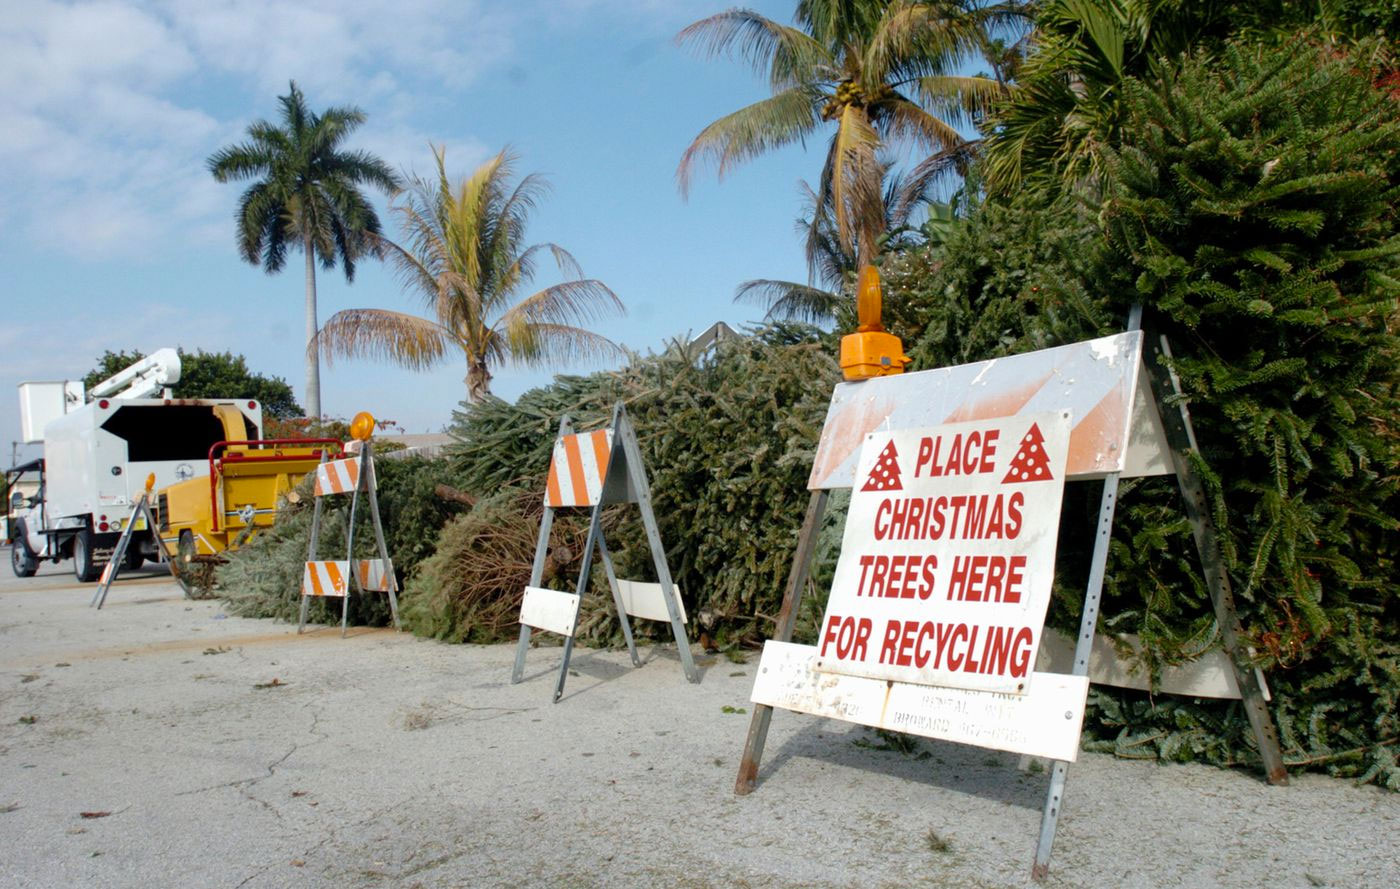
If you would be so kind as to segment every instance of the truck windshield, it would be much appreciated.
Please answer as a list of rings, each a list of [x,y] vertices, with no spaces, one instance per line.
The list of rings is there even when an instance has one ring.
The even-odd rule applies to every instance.
[[[138,462],[206,459],[211,446],[226,438],[224,427],[210,406],[192,405],[149,405],[118,407],[102,426],[104,430],[126,441],[128,446],[127,461]]]

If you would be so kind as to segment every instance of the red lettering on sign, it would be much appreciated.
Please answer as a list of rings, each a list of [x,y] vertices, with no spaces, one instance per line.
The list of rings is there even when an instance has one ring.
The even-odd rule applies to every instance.
[[[1009,497],[1007,508],[1007,521],[1005,527],[1005,539],[1014,539],[1018,536],[1022,526],[1022,517],[1021,508],[1024,504],[1024,495],[1018,490]]]
[[[914,472],[916,478],[923,475],[923,469],[931,465],[933,458],[933,439],[930,437],[923,437],[920,441]]]
[[[839,659],[862,660],[866,658],[867,645],[873,626],[872,621],[868,618],[855,618],[848,616],[831,615],[828,618],[819,655],[824,657],[833,642],[835,646],[835,656]]]
[[[992,473],[995,468],[996,443],[999,438],[999,430],[980,431],[976,430],[966,433],[958,433],[953,436],[945,456],[943,452],[943,436],[921,437],[915,468],[915,476],[935,477]]]
[[[859,557],[858,562],[861,568],[860,578],[855,592],[856,596],[928,600],[933,593],[938,563],[935,555],[881,555],[867,554]]]
[[[883,540],[890,531],[889,519],[892,509],[892,500],[888,498],[883,498],[877,508],[873,528],[875,540]]]
[[[979,602],[993,602],[1015,604],[1021,601],[1025,576],[1026,556],[979,555],[975,556],[955,556],[946,596],[948,600]]]
[[[897,620],[889,620],[886,626],[879,657],[879,662],[883,664],[894,664],[898,642],[901,632],[902,622]]]
[[[1017,632],[1013,641],[1010,657],[1010,672],[1013,677],[1021,678],[1027,675],[1032,657],[1031,645],[1033,637],[1030,627],[1021,627]]]
[[[954,672],[1005,675],[1020,679],[1027,674],[1033,659],[1031,647],[1033,635],[1029,627],[988,626],[897,619],[886,621],[878,659],[879,663],[897,666],[912,666],[919,668],[945,669]],[[852,632],[851,650],[864,660],[865,642],[869,635],[868,626],[863,632],[858,626]],[[840,626],[834,629],[828,624],[827,640],[835,642],[839,657],[841,642]]]
[[[867,554],[859,557],[858,563],[861,568],[860,580],[857,589],[856,594],[858,597],[863,594],[868,571],[875,557]]]

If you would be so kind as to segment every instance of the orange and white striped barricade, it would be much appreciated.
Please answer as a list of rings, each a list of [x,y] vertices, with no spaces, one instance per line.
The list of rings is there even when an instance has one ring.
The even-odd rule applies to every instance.
[[[315,502],[310,540],[302,580],[298,633],[304,632],[310,601],[314,598],[339,598],[341,602],[341,636],[346,634],[349,598],[353,590],[360,592],[387,592],[394,626],[399,627],[397,600],[398,585],[386,546],[377,500],[377,487],[371,442],[361,441],[358,454],[334,460],[323,458],[315,473],[314,490]],[[350,494],[351,501],[346,533],[345,558],[325,560],[317,558],[323,497]],[[368,501],[378,556],[374,559],[355,559],[353,545],[357,507],[362,490]]]
[[[636,437],[622,403],[616,404],[609,428],[575,434],[567,416],[561,419],[547,478],[543,515],[529,583],[526,588],[520,614],[521,627],[511,682],[520,682],[533,631],[537,629],[564,635],[565,645],[553,699],[557,702],[563,694],[583,595],[587,589],[595,544],[607,575],[614,602],[634,667],[640,665],[628,616],[670,622],[686,678],[691,682],[699,682],[684,625],[686,617],[679,592],[673,584],[651,502],[649,483]],[[656,583],[618,580],[601,526],[602,508],[612,503],[636,503],[639,507],[657,578]],[[541,587],[554,510],[566,508],[590,508],[591,518],[576,590],[573,594]]]

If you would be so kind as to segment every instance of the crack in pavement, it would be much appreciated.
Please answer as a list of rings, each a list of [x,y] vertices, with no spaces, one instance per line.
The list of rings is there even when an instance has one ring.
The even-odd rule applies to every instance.
[[[305,731],[316,739],[314,743],[305,744],[293,742],[291,748],[281,756],[265,766],[266,774],[258,776],[247,777],[204,787],[178,792],[174,796],[188,796],[225,788],[238,789],[245,797],[266,807],[280,820],[282,815],[267,802],[250,795],[246,790],[276,775],[276,769],[304,747],[311,747],[329,740],[328,735],[320,729],[320,712],[315,706],[315,702],[309,702],[303,706],[303,710],[311,710],[311,724]]]
[[[326,834],[320,841],[304,850],[297,858],[304,861],[332,841],[337,840],[342,832],[347,829],[360,827],[372,823],[387,814],[413,801],[417,797],[409,796],[368,815],[363,819],[340,826],[332,825]],[[235,885],[234,889],[239,889],[281,864],[281,862],[269,864],[257,870]]]

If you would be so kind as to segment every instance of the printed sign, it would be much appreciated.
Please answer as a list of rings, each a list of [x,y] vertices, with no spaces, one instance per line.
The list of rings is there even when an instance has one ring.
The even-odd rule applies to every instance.
[[[1033,694],[1016,695],[890,682],[813,671],[816,648],[771,640],[766,641],[751,696],[752,702],[894,731],[1072,762],[1076,760],[1089,681],[1087,677],[1037,672]]]
[[[1021,694],[1028,690],[1051,590],[1071,419],[1068,410],[868,435],[858,460],[840,556],[812,667],[817,671],[926,685]]]

